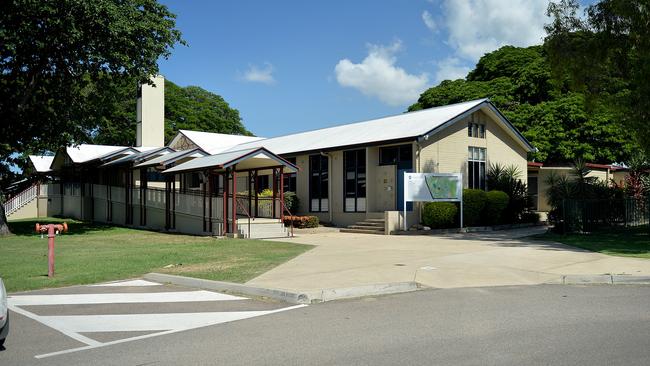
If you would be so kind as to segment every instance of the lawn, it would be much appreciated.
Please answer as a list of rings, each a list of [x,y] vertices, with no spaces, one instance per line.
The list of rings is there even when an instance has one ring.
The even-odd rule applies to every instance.
[[[535,236],[540,239],[554,241],[573,246],[605,254],[619,256],[634,257],[650,259],[650,234],[648,228],[629,229],[627,230],[617,229],[587,234],[571,234],[563,235],[551,233],[547,233]]]
[[[47,234],[43,239],[33,232],[35,220],[22,220],[8,223],[14,235],[0,238],[0,274],[10,292],[43,288],[92,283],[136,277],[152,271],[217,280],[236,282],[245,282],[310,249],[309,245],[244,239],[226,239],[162,233],[118,227],[85,223],[66,219],[70,232],[56,237],[55,248],[55,278],[47,278]],[[39,219],[38,222],[61,222],[63,219]]]

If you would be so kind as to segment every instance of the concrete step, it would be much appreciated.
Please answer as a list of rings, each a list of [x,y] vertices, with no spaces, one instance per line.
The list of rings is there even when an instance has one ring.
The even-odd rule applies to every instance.
[[[340,232],[345,233],[352,233],[371,234],[384,235],[384,230],[370,230],[358,229],[344,228],[339,230]]]
[[[368,226],[384,228],[385,224],[384,222],[379,222],[361,221],[363,222],[358,222],[354,224],[357,225],[361,225]]]
[[[365,220],[363,221],[372,222],[376,222],[385,223],[385,219],[381,218],[382,219],[378,218],[368,218]]]
[[[357,223],[357,224],[347,226],[347,228],[352,229],[371,230],[380,231],[384,231],[384,227],[382,226],[369,225],[365,225],[361,223]]]

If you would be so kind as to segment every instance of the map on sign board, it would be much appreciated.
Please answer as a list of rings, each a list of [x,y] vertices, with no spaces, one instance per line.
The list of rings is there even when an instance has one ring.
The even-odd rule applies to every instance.
[[[425,176],[426,185],[433,199],[456,199],[458,196],[458,177],[452,176]]]
[[[459,201],[462,197],[462,176],[458,173],[405,173],[405,182],[404,197],[405,201],[417,202],[440,201]]]

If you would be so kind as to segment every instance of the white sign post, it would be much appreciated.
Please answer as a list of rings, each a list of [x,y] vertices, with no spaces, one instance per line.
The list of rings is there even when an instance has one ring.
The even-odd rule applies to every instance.
[[[406,214],[407,208],[407,202],[460,202],[460,228],[463,228],[462,175],[461,173],[404,173],[404,214],[403,225],[405,232],[407,229],[407,218]]]

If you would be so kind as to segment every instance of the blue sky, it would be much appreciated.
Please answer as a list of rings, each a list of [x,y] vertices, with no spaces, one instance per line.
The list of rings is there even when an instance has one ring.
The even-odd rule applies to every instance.
[[[358,1],[196,1],[162,0],[177,16],[177,24],[189,46],[177,46],[169,60],[160,60],[160,70],[165,77],[182,86],[197,85],[220,95],[233,107],[239,109],[244,125],[256,135],[268,137],[400,113],[417,100],[419,94],[442,79],[463,77],[482,54],[505,44],[525,46],[542,42],[547,0],[522,0]]]

